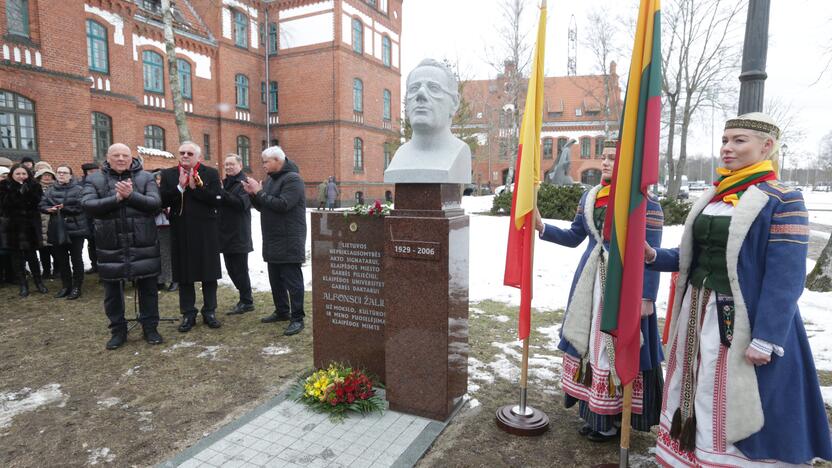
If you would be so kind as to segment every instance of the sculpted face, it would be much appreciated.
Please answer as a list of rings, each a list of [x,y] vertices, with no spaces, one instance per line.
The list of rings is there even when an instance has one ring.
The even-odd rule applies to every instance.
[[[773,144],[773,140],[769,138],[763,139],[750,130],[737,128],[738,129],[726,129],[723,134],[721,152],[721,157],[724,167],[733,171],[744,168],[763,161],[771,150]]]
[[[449,87],[448,79],[443,71],[433,66],[423,66],[417,68],[410,74],[407,85],[406,98],[406,105],[407,115],[415,132],[422,131],[433,131],[450,127],[451,121],[456,109],[457,104]]]

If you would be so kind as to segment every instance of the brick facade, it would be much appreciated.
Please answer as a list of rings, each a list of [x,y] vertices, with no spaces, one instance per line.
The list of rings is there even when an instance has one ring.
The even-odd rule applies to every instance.
[[[277,141],[298,165],[307,185],[307,196],[315,198],[317,183],[333,175],[342,187],[342,200],[349,203],[360,190],[366,199],[381,198],[391,187],[383,185],[384,142],[398,137],[401,98],[399,60],[403,0],[175,0],[176,57],[190,64],[192,97],[184,100],[191,139],[202,146],[206,138],[210,143],[208,164],[220,168],[223,155],[237,151],[240,137],[248,138],[250,170],[258,179],[264,176],[258,157],[265,144]],[[12,92],[35,104],[36,148],[30,152],[0,145],[0,154],[17,160],[26,154],[53,164],[68,163],[78,172],[82,163],[94,161],[93,113],[105,114],[111,123],[111,142],[126,142],[134,151],[145,146],[145,127],[151,125],[164,128],[164,151],[141,151],[147,169],[174,166],[179,137],[175,122],[158,0],[28,0],[28,36],[10,34],[7,12],[12,7],[0,8],[0,91]],[[93,71],[88,59],[86,23],[90,19],[106,30],[107,71]],[[145,90],[142,53],[147,50],[163,57],[163,93]],[[278,85],[278,112],[269,112],[260,85],[273,81]],[[353,113],[353,78],[363,80],[363,113]],[[248,78],[248,107],[237,105],[236,75]],[[353,50],[352,19],[362,22],[362,53]],[[354,138],[363,141],[363,170],[354,169]],[[382,90],[391,91],[391,120],[382,120]],[[244,47],[237,43],[236,18],[244,18],[246,39]],[[269,54],[269,24],[275,24],[278,49]],[[385,61],[379,47],[381,39],[393,47]],[[10,126],[0,129],[7,138]]]

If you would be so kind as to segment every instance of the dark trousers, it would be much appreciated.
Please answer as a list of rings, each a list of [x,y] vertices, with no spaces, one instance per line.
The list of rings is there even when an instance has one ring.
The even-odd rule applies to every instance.
[[[223,257],[226,269],[235,287],[239,292],[239,302],[245,305],[249,305],[253,304],[252,290],[250,280],[248,269],[248,253],[224,253]]]
[[[44,246],[38,250],[40,258],[41,269],[44,275],[50,275],[52,272],[53,246]]]
[[[268,273],[271,290],[276,311],[278,315],[289,315],[292,321],[302,321],[305,315],[303,310],[304,292],[304,285],[301,264],[293,263],[268,263]]]
[[[19,281],[23,281],[26,278],[25,267],[27,263],[32,274],[33,279],[39,280],[41,277],[41,270],[35,250],[12,250],[12,266],[15,270],[15,274]]]
[[[138,297],[138,320],[144,330],[155,329],[159,323],[158,294],[156,283],[156,276],[135,280],[135,293]],[[127,323],[125,319],[124,281],[103,281],[105,312],[110,323],[109,327],[112,333],[126,331]]]
[[[69,288],[73,287],[80,288],[83,282],[84,274],[84,266],[82,253],[84,241],[84,237],[71,237],[71,244],[62,245],[53,247],[56,268],[60,273],[63,288]]]
[[[195,316],[197,312],[195,305],[196,297],[194,283],[179,283],[179,303],[182,314],[186,316]],[[215,313],[217,305],[217,281],[202,281],[203,303],[202,314]]]
[[[87,249],[89,258],[91,262],[91,267],[97,271],[97,254],[95,240],[94,236],[90,236],[92,237],[86,238],[87,242]]]

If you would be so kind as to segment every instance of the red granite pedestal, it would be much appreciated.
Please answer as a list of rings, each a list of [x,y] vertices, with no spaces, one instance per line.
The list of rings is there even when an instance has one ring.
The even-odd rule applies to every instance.
[[[460,207],[461,186],[454,184],[396,184],[396,208],[384,221],[385,244],[383,261],[386,314],[385,346],[386,394],[391,409],[443,421],[451,415],[467,388],[468,326],[469,218]]]

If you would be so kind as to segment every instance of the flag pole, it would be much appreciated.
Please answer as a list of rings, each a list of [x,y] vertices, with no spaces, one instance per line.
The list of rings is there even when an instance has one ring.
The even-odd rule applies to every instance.
[[[632,400],[633,385],[632,381],[624,386],[622,421],[620,440],[620,447],[619,468],[628,468],[631,428]]]
[[[521,370],[520,385],[521,391],[518,409],[518,413],[522,415],[527,415],[527,398],[528,376],[529,344],[529,336],[523,339],[523,346]],[[533,206],[533,211],[528,215],[533,217],[537,209],[537,197],[540,186],[536,184],[534,189]],[[530,245],[531,258],[534,259],[534,229],[529,229],[528,233]]]

